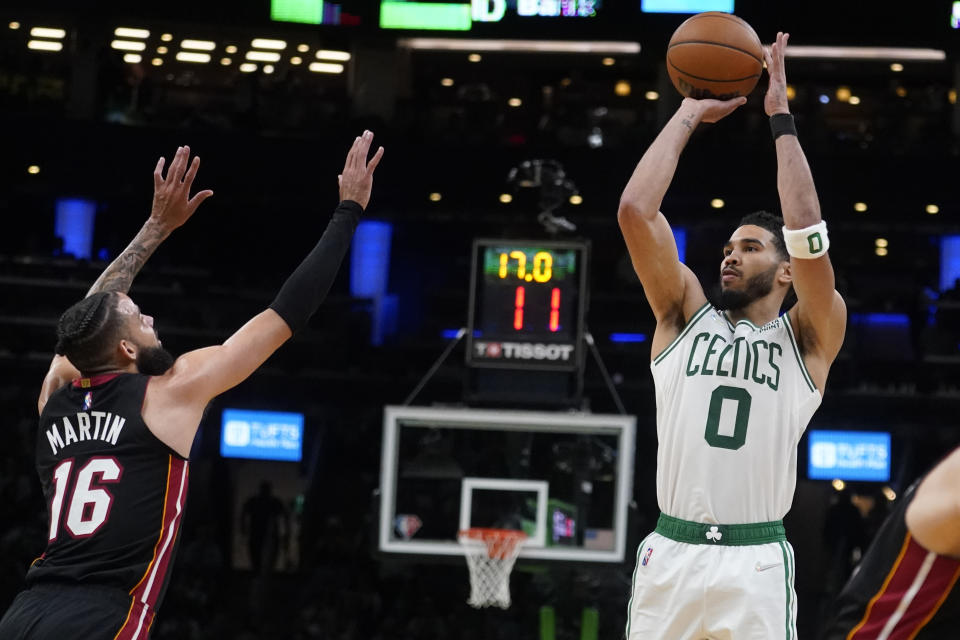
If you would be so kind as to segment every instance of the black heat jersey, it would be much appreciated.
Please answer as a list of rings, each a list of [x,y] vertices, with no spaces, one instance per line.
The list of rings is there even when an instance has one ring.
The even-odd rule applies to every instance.
[[[821,638],[827,640],[955,640],[960,637],[960,586],[956,583],[960,575],[960,560],[930,552],[915,541],[906,526],[905,513],[915,494],[915,485],[906,494],[885,521],[864,557],[857,571],[846,584],[837,601],[834,616]]]
[[[130,595],[130,611],[117,639],[145,637],[166,589],[176,550],[187,491],[188,462],[154,436],[140,416],[149,377],[138,374],[112,374],[76,380],[53,393],[41,414],[37,442],[36,464],[49,512],[48,544],[43,555],[34,562],[27,574],[27,584],[54,583],[117,587]]]

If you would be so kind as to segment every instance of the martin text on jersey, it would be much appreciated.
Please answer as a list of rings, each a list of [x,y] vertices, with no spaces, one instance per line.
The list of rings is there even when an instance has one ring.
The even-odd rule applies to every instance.
[[[72,419],[68,416],[55,419],[50,427],[46,431],[46,435],[52,450],[53,455],[57,455],[62,449],[78,442],[97,440],[115,445],[126,421],[124,417],[103,411],[77,412]]]

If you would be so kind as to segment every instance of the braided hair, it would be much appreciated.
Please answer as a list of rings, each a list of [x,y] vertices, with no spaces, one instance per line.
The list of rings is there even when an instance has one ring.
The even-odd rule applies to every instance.
[[[755,225],[770,231],[773,236],[773,243],[775,247],[779,258],[783,261],[789,261],[790,257],[786,247],[783,235],[783,230],[784,222],[783,218],[772,213],[760,210],[746,215],[739,221],[739,226],[750,225]]]
[[[74,304],[61,315],[57,327],[57,343],[55,349],[56,354],[66,356],[82,373],[110,363],[111,352],[122,324],[122,318],[116,310],[120,295],[115,292],[102,292],[93,294]]]

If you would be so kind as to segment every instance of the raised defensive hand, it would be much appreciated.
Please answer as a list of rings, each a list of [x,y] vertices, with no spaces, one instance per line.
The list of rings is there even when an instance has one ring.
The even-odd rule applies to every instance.
[[[164,179],[163,172],[165,160],[162,156],[156,166],[154,173],[154,193],[151,220],[160,224],[169,232],[184,224],[193,214],[202,202],[214,194],[212,190],[202,190],[190,198],[189,196],[192,184],[200,165],[200,158],[196,155],[190,163],[190,146],[179,147]]]
[[[764,56],[769,77],[769,85],[764,101],[765,112],[769,117],[778,114],[786,114],[790,112],[787,95],[785,73],[784,55],[789,37],[788,33],[778,32],[776,40],[768,49],[764,47]]]
[[[380,146],[368,163],[367,158],[374,135],[371,131],[365,130],[363,134],[356,138],[347,156],[342,174],[338,176],[341,200],[351,200],[357,202],[365,210],[371,195],[373,174],[383,155],[385,149]]]

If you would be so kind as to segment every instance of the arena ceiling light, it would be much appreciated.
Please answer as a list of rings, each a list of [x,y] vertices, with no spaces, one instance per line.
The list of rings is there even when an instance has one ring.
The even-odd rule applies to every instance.
[[[398,42],[398,47],[417,50],[453,51],[519,52],[534,53],[574,53],[635,55],[640,53],[640,43],[620,41],[566,41],[544,40],[496,40],[474,39],[432,38],[400,38]]]
[[[282,54],[272,51],[249,51],[244,55],[247,60],[262,62],[279,62]]]
[[[313,72],[338,74],[344,72],[344,65],[337,63],[332,63],[314,62],[309,65],[309,70]]]
[[[65,29],[42,27],[33,27],[30,31],[30,37],[42,38],[61,39],[65,37],[66,33]]]
[[[253,72],[257,70],[257,65],[253,63],[243,63],[239,65],[239,70],[244,73],[248,73]]]
[[[340,61],[345,62],[351,60],[351,55],[349,52],[336,50],[329,50],[321,49],[316,52],[316,59],[323,60]]]
[[[58,41],[30,40],[27,44],[28,48],[33,50],[48,51],[61,51],[63,47],[62,43]]]
[[[818,46],[790,45],[785,51],[786,57],[802,58],[870,59],[880,60],[911,61],[943,61],[947,58],[944,50],[921,48],[874,47],[835,46]]]
[[[114,35],[119,38],[126,38],[145,39],[150,36],[150,30],[126,27],[117,27],[114,32]]]
[[[284,50],[287,46],[286,41],[274,39],[255,38],[251,42],[251,47],[258,49],[279,50]]]
[[[117,39],[111,42],[111,48],[118,50],[129,51],[144,51],[146,47],[145,43],[140,41],[122,40]]]
[[[211,41],[190,39],[186,39],[181,41],[180,45],[182,49],[188,49],[206,51],[212,51],[216,46],[215,42]]]
[[[190,51],[180,51],[175,56],[176,60],[183,62],[202,63],[206,63],[210,62],[211,58],[210,54]]]
[[[142,60],[142,56],[137,53],[126,53],[123,57],[124,62],[131,63],[131,64],[140,63]]]

